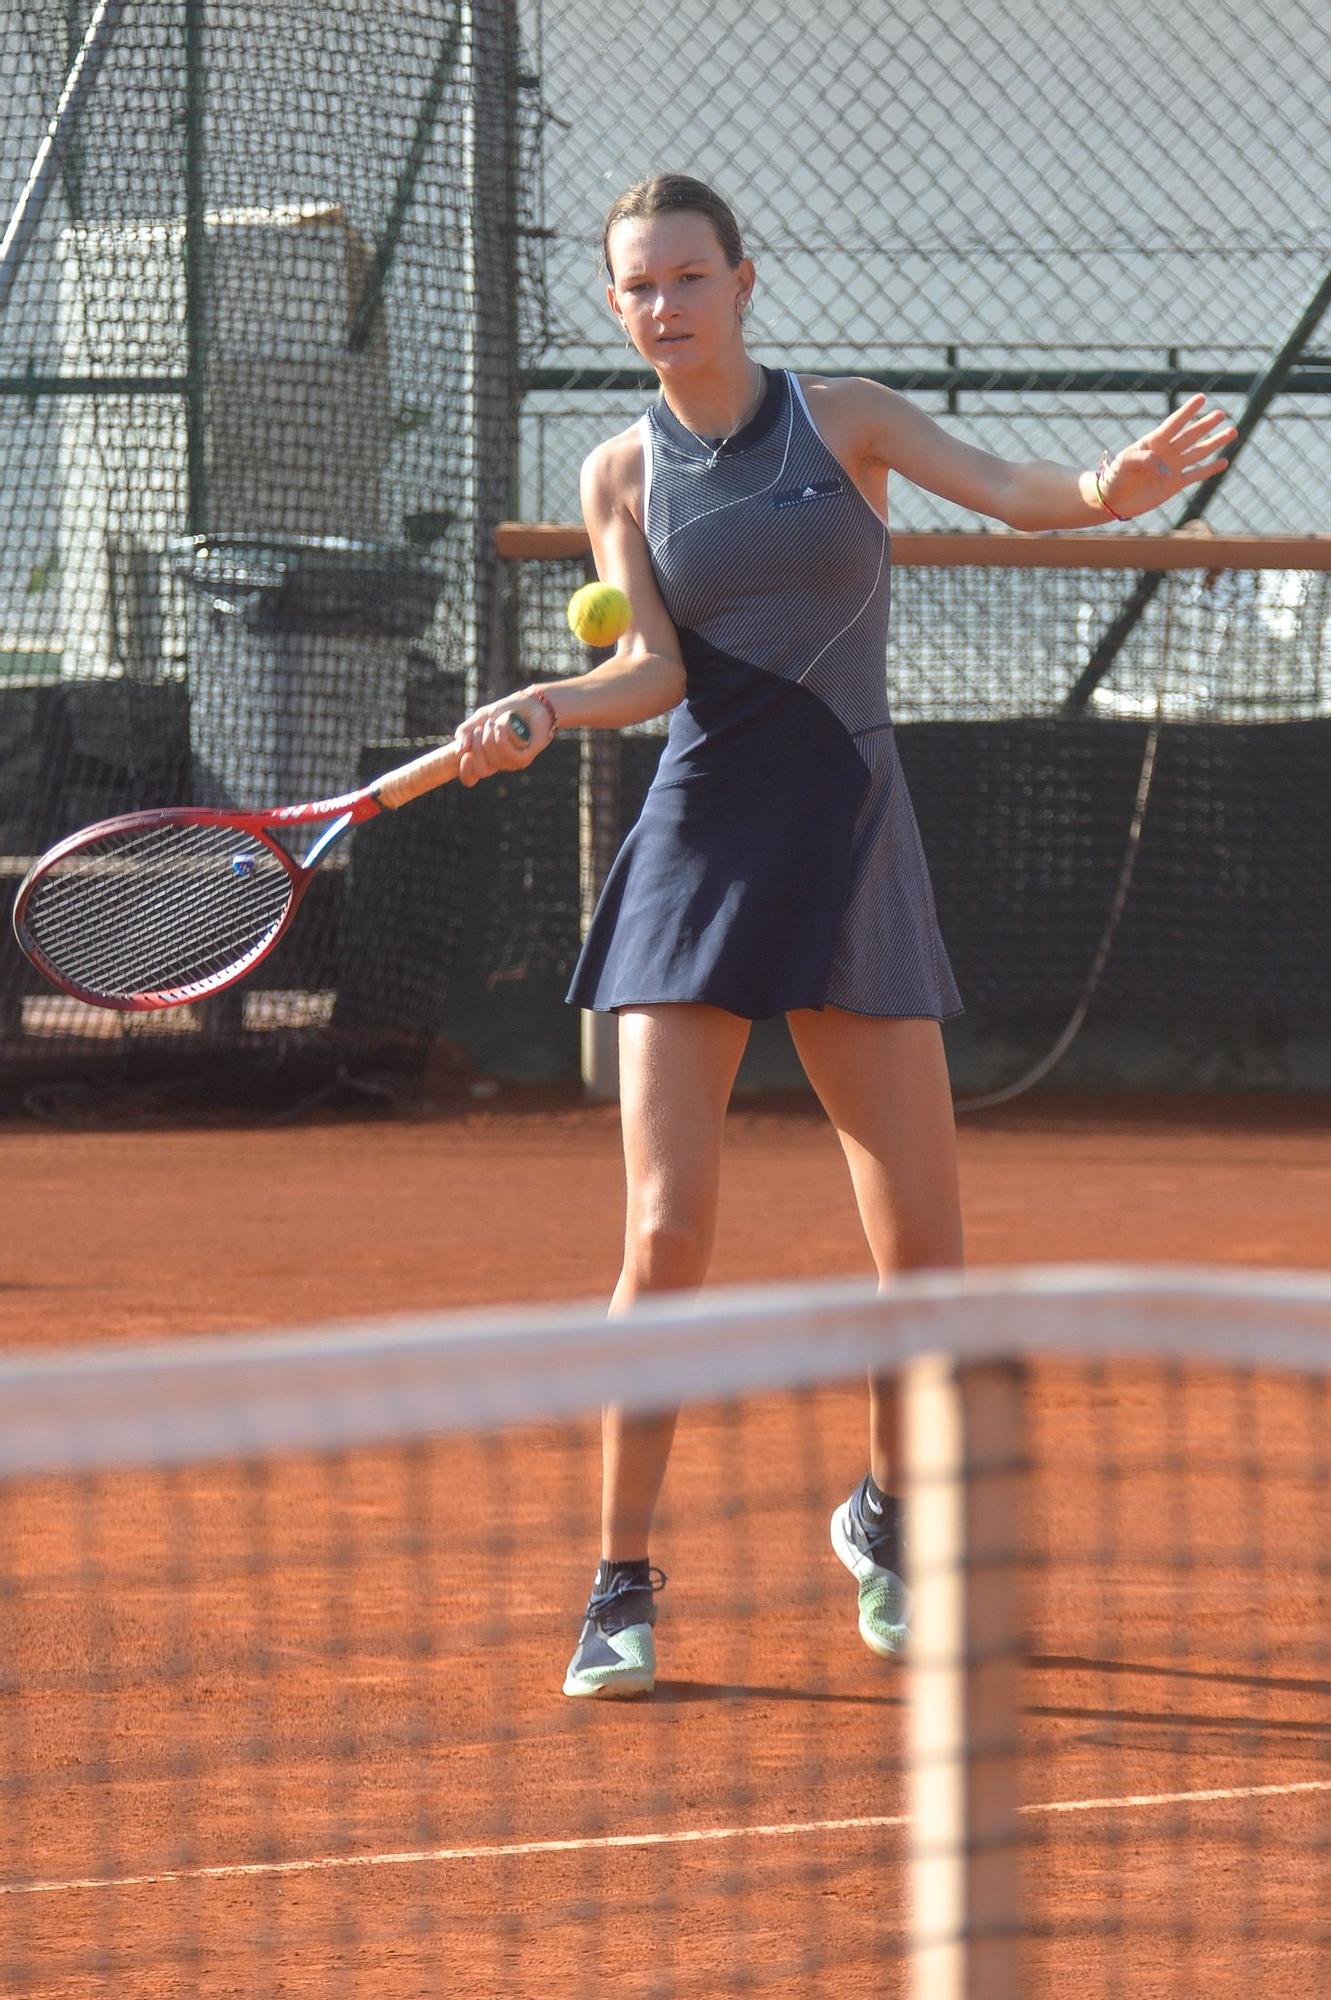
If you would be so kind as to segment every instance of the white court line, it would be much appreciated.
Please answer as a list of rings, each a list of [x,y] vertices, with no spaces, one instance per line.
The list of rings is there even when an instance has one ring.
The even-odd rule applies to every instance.
[[[1202,1803],[1331,1792],[1331,1780],[1314,1781],[1201,1790],[1177,1793],[1128,1795],[1122,1797],[1046,1803],[1018,1808],[1024,1813],[1052,1814],[1162,1806],[1175,1804]]]
[[[132,1876],[75,1878],[0,1885],[0,1895],[44,1894],[139,1887],[182,1882],[299,1875],[341,1870],[522,1857],[615,1849],[632,1849],[758,1838],[774,1838],[844,1831],[899,1829],[911,1824],[910,1814],[829,1819],[810,1822],[703,1829],[405,1851],[193,1867]],[[1026,1815],[1063,1814],[1280,1797],[1331,1792],[1330,1779],[1323,1780],[1032,1804],[1018,1809]]]

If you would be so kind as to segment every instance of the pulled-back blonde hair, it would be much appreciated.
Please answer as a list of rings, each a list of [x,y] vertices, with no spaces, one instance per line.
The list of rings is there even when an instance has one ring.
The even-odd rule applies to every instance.
[[[610,207],[604,223],[602,245],[604,266],[613,281],[609,244],[611,230],[621,220],[642,220],[665,214],[681,212],[699,213],[711,222],[728,265],[734,270],[745,256],[739,225],[730,204],[706,183],[685,174],[664,173],[642,179],[619,195]]]

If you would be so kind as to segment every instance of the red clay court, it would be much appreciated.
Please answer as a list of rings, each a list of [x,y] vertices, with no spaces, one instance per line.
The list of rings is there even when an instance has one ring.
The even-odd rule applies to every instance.
[[[608,1969],[629,1994],[904,1992],[904,1681],[857,1644],[851,1596],[825,1546],[825,1511],[860,1466],[862,1399],[853,1387],[685,1415],[658,1558],[671,1573],[656,1697],[617,1708],[563,1701],[558,1677],[595,1553],[595,1426],[282,1460],[261,1483],[234,1465],[20,1485],[4,1506],[9,1803],[0,1869],[0,1934],[26,1996],[225,1994],[544,1995],[594,1990]],[[1331,1679],[1326,1658],[1325,1385],[1150,1364],[1037,1368],[1029,1421],[1021,1780],[1029,1842],[1027,1992],[1158,1995],[1323,1992],[1331,1773]],[[261,1331],[396,1311],[603,1298],[617,1269],[621,1174],[614,1111],[516,1091],[480,1108],[413,1121],[78,1133],[11,1127],[4,1134],[9,1246],[0,1324],[9,1351]],[[963,1194],[974,1265],[1097,1261],[1317,1269],[1325,1264],[1331,1112],[1291,1100],[1103,1102],[1050,1098],[962,1123]],[[836,1140],[809,1107],[745,1102],[732,1114],[714,1279],[722,1283],[843,1276],[868,1269]],[[526,1581],[496,1595],[496,1535]],[[752,1578],[777,1550],[784,1568],[768,1604]],[[650,1932],[652,1952],[623,1959],[624,1927]]]
[[[475,704],[588,672],[565,609],[590,574],[579,467],[649,409],[660,371],[608,315],[599,256],[607,204],[645,171],[714,176],[757,263],[753,314],[722,329],[764,368],[866,383],[888,436],[888,391],[990,460],[980,484],[954,485],[937,450],[888,451],[755,472],[753,531],[799,624],[781,550],[867,462],[893,465],[884,690],[965,1015],[948,1034],[957,1094],[1053,1083],[960,1129],[971,1283],[874,1300],[842,1157],[806,1098],[742,1098],[730,1125],[712,1295],[606,1328],[624,1200],[617,1118],[564,995],[594,901],[658,766],[661,722],[561,732],[526,773],[443,787],[327,849],[294,923],[237,987],[203,991],[276,923],[272,847],[109,848],[86,876],[95,949],[62,994],[16,945],[0,953],[0,2000],[877,2000],[1323,2000],[1331,1984],[1331,459],[1326,449],[1331,11],[1324,7],[912,5],[322,0],[320,5],[18,0],[0,13],[0,885],[84,883],[82,860],[40,861],[77,829],[162,808],[271,810],[334,799],[446,744]],[[626,1376],[685,1411],[659,1525],[661,1681],[649,1702],[601,1706],[559,1693],[599,1544],[597,1407]],[[941,1679],[922,1645],[903,1674],[868,1653],[827,1522],[864,1469],[864,1372],[884,1354],[906,1387],[915,1633],[950,1631]],[[1223,474],[1149,447],[1196,393],[1240,427]],[[744,600],[746,553],[705,584],[699,643],[770,657],[709,622]],[[135,909],[171,909],[169,965],[125,969]],[[438,1087],[437,1103],[371,1119],[310,1112]],[[809,697],[861,613],[790,663]],[[728,479],[749,447],[738,424],[696,470]],[[88,1010],[163,989],[196,997],[153,1013]],[[744,1312],[724,1289],[809,1284]],[[927,1940],[980,1962],[964,1994]],[[804,739],[770,817],[810,784]],[[543,1342],[520,1316],[582,1301]],[[772,934],[807,921],[782,875]],[[826,573],[851,575],[837,527]]]

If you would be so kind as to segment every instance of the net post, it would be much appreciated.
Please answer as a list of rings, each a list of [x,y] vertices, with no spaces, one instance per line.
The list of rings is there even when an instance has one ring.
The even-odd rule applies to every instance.
[[[911,1364],[904,1377],[904,1440],[907,1477],[907,1538],[914,1598],[912,1654],[909,1671],[910,1753],[911,2000],[1020,2000],[1020,1909],[1018,1787],[1018,1683],[1022,1638],[1018,1583],[1022,1450],[1022,1372],[1016,1364],[958,1365],[944,1356],[926,1356]]]

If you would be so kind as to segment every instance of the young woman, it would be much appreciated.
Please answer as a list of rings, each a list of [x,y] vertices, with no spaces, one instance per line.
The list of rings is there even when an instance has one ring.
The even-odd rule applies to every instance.
[[[618,1015],[627,1198],[625,1253],[612,1311],[651,1291],[701,1285],[712,1245],[724,1114],[752,1020],[784,1012],[803,1066],[843,1146],[862,1223],[882,1282],[901,1270],[960,1265],[962,1241],[950,1095],[939,1022],[959,1009],[885,700],[885,651],[891,574],[886,495],[891,472],[1016,529],[1078,528],[1145,513],[1225,465],[1216,454],[1236,433],[1199,395],[1097,470],[1005,461],[957,440],[897,394],[865,380],[804,377],[758,365],[743,337],[756,277],[731,210],[715,192],[688,176],[664,175],[635,185],[613,203],[603,232],[609,310],[661,382],[660,400],[634,425],[595,449],[582,468],[581,499],[599,575],[628,594],[634,624],[605,665],[481,707],[459,729],[464,784],[532,761],[560,727],[619,727],[673,710],[668,739],[641,816],[609,875],[572,984],[571,1002]],[[648,1536],[673,1437],[675,1415],[633,1416],[605,1411],[601,1561],[563,1691],[574,1696],[644,1694],[655,1684],[654,1597],[665,1579],[648,1564]],[[897,1658],[908,1637],[892,1385],[870,1383],[868,1475],[832,1516],[832,1546],[858,1582],[858,1630],[875,1654]],[[521,713],[532,737],[521,751],[503,718]]]

